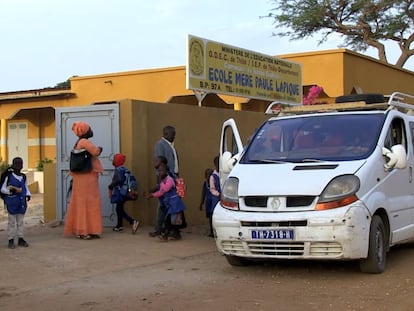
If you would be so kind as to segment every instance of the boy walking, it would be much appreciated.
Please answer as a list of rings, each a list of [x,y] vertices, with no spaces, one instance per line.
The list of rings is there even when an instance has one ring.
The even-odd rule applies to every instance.
[[[121,196],[119,192],[120,188],[123,184],[125,180],[125,171],[127,170],[124,165],[126,159],[125,155],[119,153],[114,155],[113,164],[115,169],[111,184],[108,187],[109,191],[109,195],[111,202],[116,204],[117,224],[112,230],[116,232],[121,232],[125,229],[122,225],[123,219],[127,220],[131,226],[132,232],[134,235],[137,230],[139,225],[139,221],[135,219],[128,215],[124,208],[126,197]],[[118,191],[118,193],[114,192]]]
[[[12,161],[12,165],[2,174],[0,179],[1,189],[1,196],[4,201],[8,214],[8,248],[13,249],[15,248],[14,240],[16,235],[16,227],[17,229],[18,245],[22,247],[28,247],[29,245],[24,238],[24,217],[27,207],[27,201],[29,201],[31,197],[31,193],[27,186],[26,175],[21,172],[23,165],[23,160],[19,157],[15,157]]]

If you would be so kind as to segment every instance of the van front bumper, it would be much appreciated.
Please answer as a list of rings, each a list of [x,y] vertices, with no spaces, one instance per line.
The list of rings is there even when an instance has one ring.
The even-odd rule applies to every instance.
[[[359,201],[348,206],[331,210],[319,211],[269,213],[257,212],[234,211],[225,209],[219,204],[215,207],[213,218],[213,225],[215,232],[217,249],[222,253],[226,255],[257,259],[353,259],[366,258],[368,251],[371,216],[363,204]],[[288,232],[288,234],[278,234]]]

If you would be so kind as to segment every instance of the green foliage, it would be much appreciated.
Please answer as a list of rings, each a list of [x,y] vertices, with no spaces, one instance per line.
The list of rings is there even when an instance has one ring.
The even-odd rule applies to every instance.
[[[322,36],[318,43],[323,43],[332,33],[338,33],[342,35],[344,40],[342,46],[348,46],[357,51],[365,51],[369,46],[378,49],[378,56],[380,60],[387,62],[384,43],[390,41],[399,44],[401,55],[396,64],[400,69],[414,52],[410,47],[414,40],[414,0],[352,0],[348,1],[340,0],[272,0],[275,6],[267,16],[274,19],[275,28],[280,31],[273,35],[285,37],[289,37],[293,40],[298,40],[310,37],[317,34]]]
[[[63,82],[61,82],[55,85],[54,88],[66,88],[70,89],[71,85],[70,86],[70,81],[69,79]]]
[[[44,164],[49,163],[53,163],[53,160],[46,158],[42,159],[38,162],[38,163],[36,167],[37,171],[43,171],[44,167]]]
[[[0,162],[0,172],[4,172],[8,167],[9,165],[5,162]]]

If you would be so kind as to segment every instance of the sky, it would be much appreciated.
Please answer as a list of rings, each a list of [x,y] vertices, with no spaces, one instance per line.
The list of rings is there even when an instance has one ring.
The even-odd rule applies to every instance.
[[[337,35],[332,37],[325,43],[319,46],[315,38],[298,41],[292,41],[271,35],[275,30],[272,18],[264,18],[274,7],[271,0],[208,0],[202,1],[184,0],[0,0],[0,92],[7,92],[38,89],[54,86],[74,76],[81,76],[167,67],[182,66],[186,64],[186,39],[188,34],[269,55],[278,55],[302,52],[336,49],[342,41]],[[369,50],[366,55],[376,57],[376,50]],[[389,61],[393,61],[391,52]]]

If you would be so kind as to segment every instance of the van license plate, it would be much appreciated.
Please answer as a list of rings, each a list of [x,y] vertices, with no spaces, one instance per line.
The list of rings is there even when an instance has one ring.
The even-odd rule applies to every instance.
[[[251,230],[251,237],[252,239],[256,239],[285,240],[293,240],[294,238],[294,230],[292,229],[266,229],[262,230]]]

